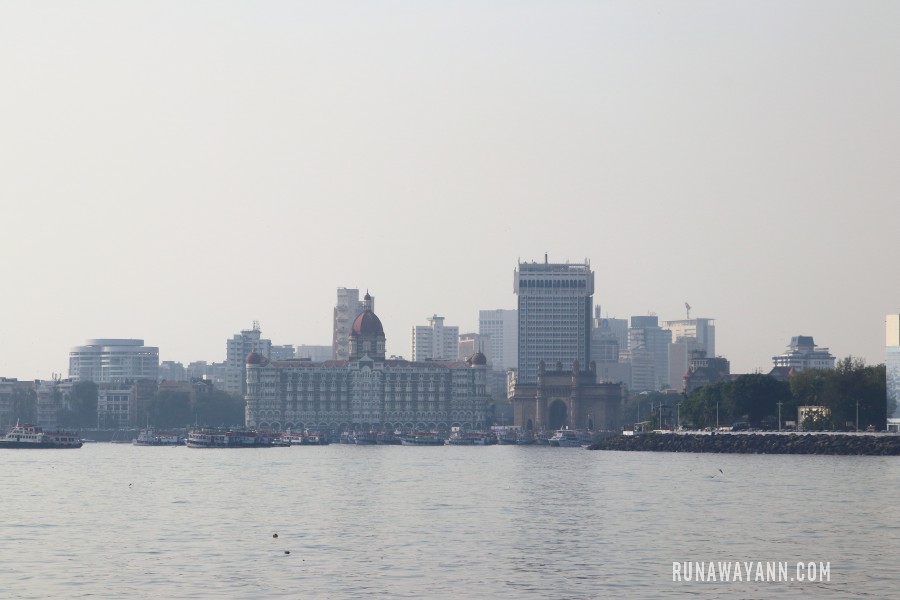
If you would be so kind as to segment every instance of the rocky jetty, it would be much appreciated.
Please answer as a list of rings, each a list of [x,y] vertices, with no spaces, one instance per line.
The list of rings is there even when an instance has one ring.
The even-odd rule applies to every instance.
[[[630,436],[618,435],[599,440],[588,447],[592,450],[641,451],[708,453],[783,454],[853,455],[900,455],[900,436],[888,434],[862,435],[830,434],[682,434],[650,433]]]

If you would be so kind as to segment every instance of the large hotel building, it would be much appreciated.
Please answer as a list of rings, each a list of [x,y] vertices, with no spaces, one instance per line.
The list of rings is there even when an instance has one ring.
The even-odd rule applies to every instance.
[[[487,362],[484,354],[478,353],[466,360],[440,360],[412,361],[386,358],[385,337],[381,321],[369,307],[355,317],[349,330],[348,358],[316,362],[301,359],[272,361],[254,352],[246,356],[246,424],[251,427],[273,430],[299,430],[313,428],[329,431],[359,430],[430,429],[447,430],[454,425],[476,430],[487,427],[490,417],[490,400],[487,390]]]

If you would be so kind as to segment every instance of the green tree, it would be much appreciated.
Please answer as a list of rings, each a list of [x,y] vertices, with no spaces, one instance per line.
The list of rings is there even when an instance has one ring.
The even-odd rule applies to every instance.
[[[79,381],[74,383],[68,396],[67,408],[59,410],[59,418],[60,424],[67,427],[81,428],[96,427],[97,421],[98,385],[92,381]]]
[[[791,410],[793,398],[788,384],[768,375],[760,374],[748,374],[737,377],[728,388],[734,408],[734,415],[736,419],[748,421],[752,427],[759,427],[765,424],[775,424],[777,420],[778,404],[782,402],[782,416],[789,413],[784,409]]]
[[[721,426],[733,424],[734,404],[731,387],[731,382],[719,382],[700,387],[687,394],[681,406],[680,412],[682,423],[699,428],[715,427],[717,423]]]
[[[13,389],[10,401],[10,411],[9,416],[12,423],[18,422],[23,423],[37,423],[36,396],[36,391],[32,388],[25,388],[17,386]]]

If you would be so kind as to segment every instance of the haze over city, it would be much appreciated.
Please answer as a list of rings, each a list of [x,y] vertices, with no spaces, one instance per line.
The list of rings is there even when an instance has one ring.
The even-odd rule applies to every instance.
[[[610,317],[657,314],[661,321],[683,318],[689,301],[692,316],[716,319],[716,351],[731,361],[733,373],[766,371],[794,335],[809,335],[839,358],[854,354],[871,364],[884,362],[884,315],[900,311],[895,241],[900,208],[900,125],[895,112],[900,103],[900,5],[893,2],[656,2],[432,3],[141,2],[7,3],[0,5],[0,67],[8,93],[0,95],[3,227],[0,243],[3,269],[0,376],[32,379],[67,372],[68,350],[90,338],[139,338],[160,349],[160,361],[223,360],[226,339],[258,319],[265,337],[277,344],[330,344],[335,291],[340,285],[372,291],[391,354],[410,355],[410,328],[436,313],[463,332],[476,331],[479,309],[516,308],[512,274],[518,261],[589,262],[596,275],[595,303]]]

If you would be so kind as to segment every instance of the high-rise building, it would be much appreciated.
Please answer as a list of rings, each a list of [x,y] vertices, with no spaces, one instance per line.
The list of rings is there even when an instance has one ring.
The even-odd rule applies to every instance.
[[[894,411],[888,417],[896,418],[900,417],[900,314],[892,314],[886,316],[886,358],[885,362],[886,370],[887,398],[893,401]]]
[[[455,326],[444,326],[444,317],[434,316],[428,318],[428,326],[414,326],[412,330],[412,361],[421,361],[430,359],[437,360],[454,360],[458,359],[459,328]]]
[[[271,356],[271,340],[261,338],[259,323],[254,321],[252,329],[242,331],[231,339],[227,340],[226,347],[225,375],[223,389],[230,394],[242,395],[246,392],[245,360],[248,354],[254,352],[267,358]]]
[[[772,358],[775,367],[784,367],[793,368],[796,373],[808,368],[834,369],[835,357],[831,355],[828,348],[817,347],[812,336],[794,336],[785,352]]]
[[[146,346],[142,339],[93,339],[87,341],[87,345],[71,348],[69,355],[69,377],[75,380],[87,380],[99,383],[139,379],[157,380],[159,367],[159,348]]]
[[[289,344],[285,345],[272,345],[270,349],[270,359],[274,361],[281,360],[289,360],[295,358],[295,349],[293,345]]]
[[[594,288],[594,275],[587,260],[579,264],[563,264],[549,263],[545,254],[545,263],[519,263],[514,275],[514,291],[518,297],[518,384],[536,384],[539,367],[542,360],[547,365],[562,364],[563,369],[572,369],[576,360],[582,369],[590,364],[591,311]]]
[[[714,319],[706,318],[697,318],[693,319],[675,320],[663,322],[663,327],[671,331],[672,343],[686,342],[689,351],[703,350],[706,357],[715,357],[715,330]]]
[[[672,338],[671,331],[658,327],[658,317],[654,315],[646,316],[633,316],[628,333],[629,337],[628,345],[632,367],[632,390],[637,391],[655,391],[663,389],[669,385],[669,348]]]
[[[518,321],[517,310],[512,309],[479,310],[479,334],[484,339],[490,341],[490,348],[484,347],[482,350],[488,358],[493,370],[503,371],[516,368],[518,361],[517,343]]]
[[[602,317],[600,305],[594,308],[594,317],[591,338],[591,358],[596,364],[596,370],[598,382],[624,383],[630,389],[632,376],[631,362],[623,360],[628,357],[628,319]]]
[[[340,360],[349,358],[350,334],[350,329],[355,318],[367,308],[374,311],[374,298],[367,292],[363,300],[359,300],[359,290],[355,288],[347,288],[339,287],[337,291],[337,301],[333,311],[333,330],[332,359]]]

